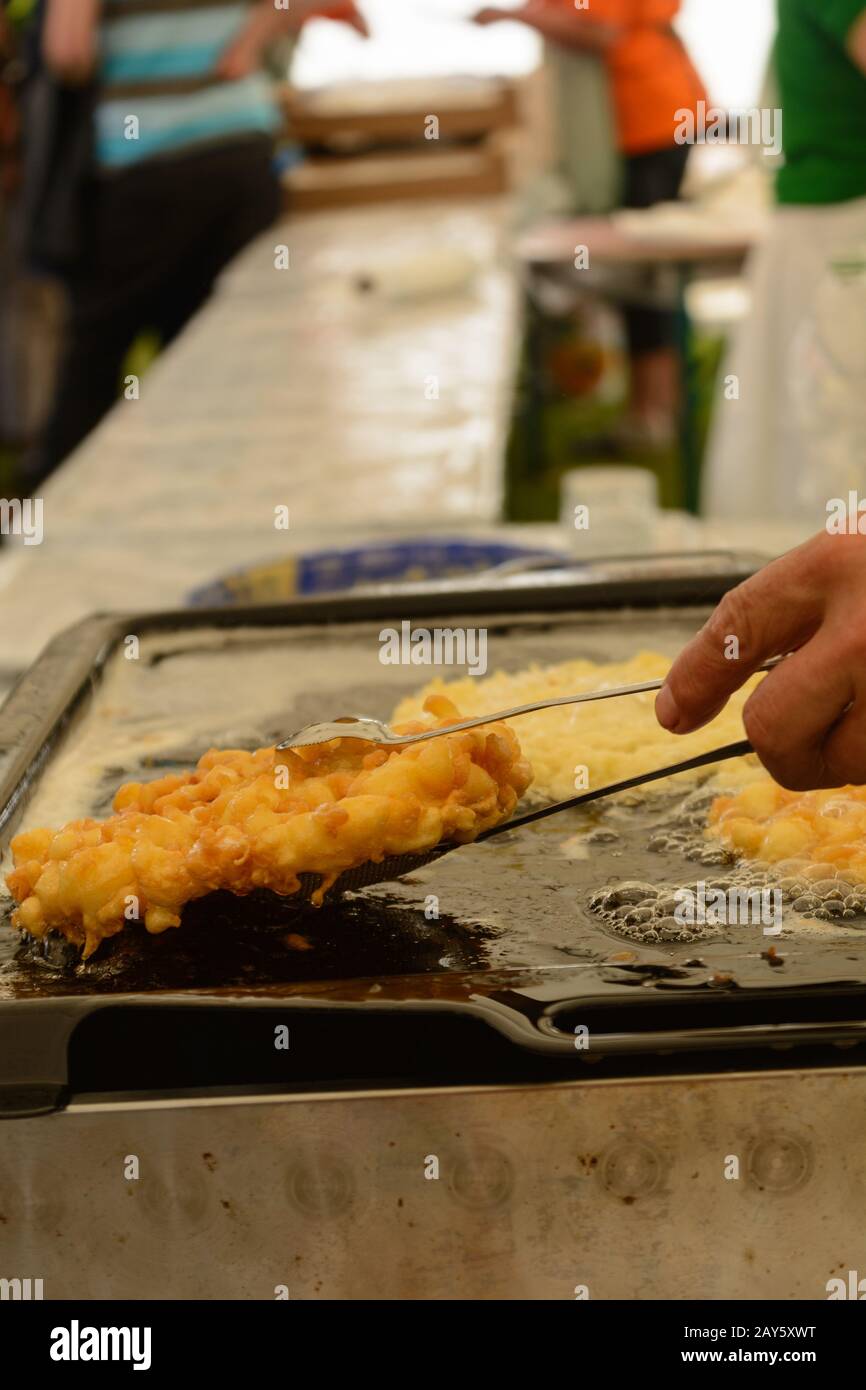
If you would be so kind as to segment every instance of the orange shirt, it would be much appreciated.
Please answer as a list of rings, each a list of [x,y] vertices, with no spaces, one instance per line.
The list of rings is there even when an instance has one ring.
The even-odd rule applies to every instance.
[[[625,31],[604,53],[610,75],[620,148],[625,154],[638,154],[673,146],[678,123],[675,113],[683,109],[695,111],[698,100],[706,100],[705,89],[682,44],[671,32],[672,23],[680,8],[680,0],[590,0],[587,10],[575,10],[574,0],[546,0],[558,8],[571,10],[575,18],[575,25],[595,23],[619,27]]]

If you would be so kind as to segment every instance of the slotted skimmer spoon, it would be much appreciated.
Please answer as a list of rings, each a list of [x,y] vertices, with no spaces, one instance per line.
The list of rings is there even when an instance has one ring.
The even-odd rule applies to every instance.
[[[697,755],[684,761],[632,777],[523,814],[482,832],[467,844],[477,844],[567,810],[677,774],[748,754],[754,751],[751,744],[744,740]],[[326,892],[328,898],[383,882],[390,882],[428,865],[463,846],[455,843],[442,842],[429,850],[385,858],[377,862],[368,861],[355,868],[343,871]],[[308,900],[320,885],[321,876],[317,874],[301,874],[301,893],[294,895]]]
[[[409,735],[396,734],[385,722],[362,716],[345,716],[333,721],[309,725],[276,746],[279,750],[319,745],[337,738],[355,738],[380,746],[404,746],[545,709],[659,690],[665,682],[662,678],[647,682],[543,700]],[[745,755],[754,751],[751,744],[744,740],[693,757],[678,763],[632,777],[523,814],[484,831],[469,843],[477,844],[567,810],[680,773]],[[387,857],[377,862],[369,861],[341,873],[327,891],[326,898],[395,879],[426,866],[462,846],[443,841],[428,851]],[[302,874],[300,896],[308,900],[322,882],[320,874]],[[755,674],[770,671],[785,658],[780,655],[757,667]]]

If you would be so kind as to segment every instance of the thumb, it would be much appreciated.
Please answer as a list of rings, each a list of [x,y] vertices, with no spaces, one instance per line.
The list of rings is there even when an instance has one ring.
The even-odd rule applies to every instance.
[[[729,698],[767,659],[794,650],[813,635],[822,620],[823,602],[820,592],[805,579],[797,551],[772,564],[727,594],[699,634],[688,644],[673,665],[655,706],[658,721],[672,733],[692,732],[716,716]]]

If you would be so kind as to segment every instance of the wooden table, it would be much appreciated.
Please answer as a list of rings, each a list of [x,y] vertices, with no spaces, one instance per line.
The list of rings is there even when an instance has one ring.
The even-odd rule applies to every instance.
[[[687,305],[687,289],[696,271],[709,269],[739,270],[755,241],[752,236],[719,235],[710,225],[692,235],[648,234],[635,235],[613,216],[543,221],[522,234],[516,246],[519,262],[540,273],[570,270],[575,278],[587,272],[575,266],[577,248],[588,248],[590,268],[619,267],[669,269],[675,277],[674,303],[681,374],[681,393],[679,431],[685,503],[689,511],[698,514],[700,487],[700,449],[697,435],[696,390],[692,364],[692,327]]]

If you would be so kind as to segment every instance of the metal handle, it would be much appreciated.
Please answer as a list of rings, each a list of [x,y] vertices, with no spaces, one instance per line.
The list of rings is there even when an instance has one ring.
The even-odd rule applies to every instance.
[[[570,705],[659,690],[665,683],[666,678],[657,678],[650,681],[546,699],[475,717],[412,734],[399,735],[381,721],[360,716],[345,716],[332,722],[312,725],[276,745],[278,751],[288,748],[323,743],[338,737],[353,738],[383,746],[404,746],[450,735],[529,713]],[[770,671],[785,658],[780,656],[774,658],[758,667],[752,674]],[[353,731],[345,731],[343,725],[358,725]]]
[[[571,809],[611,795],[680,773],[754,752],[752,745],[744,740],[696,756],[676,764],[638,775],[525,814],[481,833],[473,843],[487,840],[505,831],[519,828],[565,810]]]
[[[495,713],[478,716],[436,729],[405,736],[395,736],[395,740],[402,744],[424,741],[528,713],[564,706],[659,690],[665,683],[666,678],[657,678],[650,681],[626,686],[595,690],[577,695],[571,695],[530,703]],[[772,671],[785,657],[778,656],[757,667],[753,674]]]
[[[396,741],[402,744],[424,741],[522,715],[558,707],[657,690],[661,689],[665,679],[658,678],[647,682],[604,690],[596,690],[578,695],[571,695],[529,703],[506,710],[474,717],[437,729],[406,736],[396,736]]]

